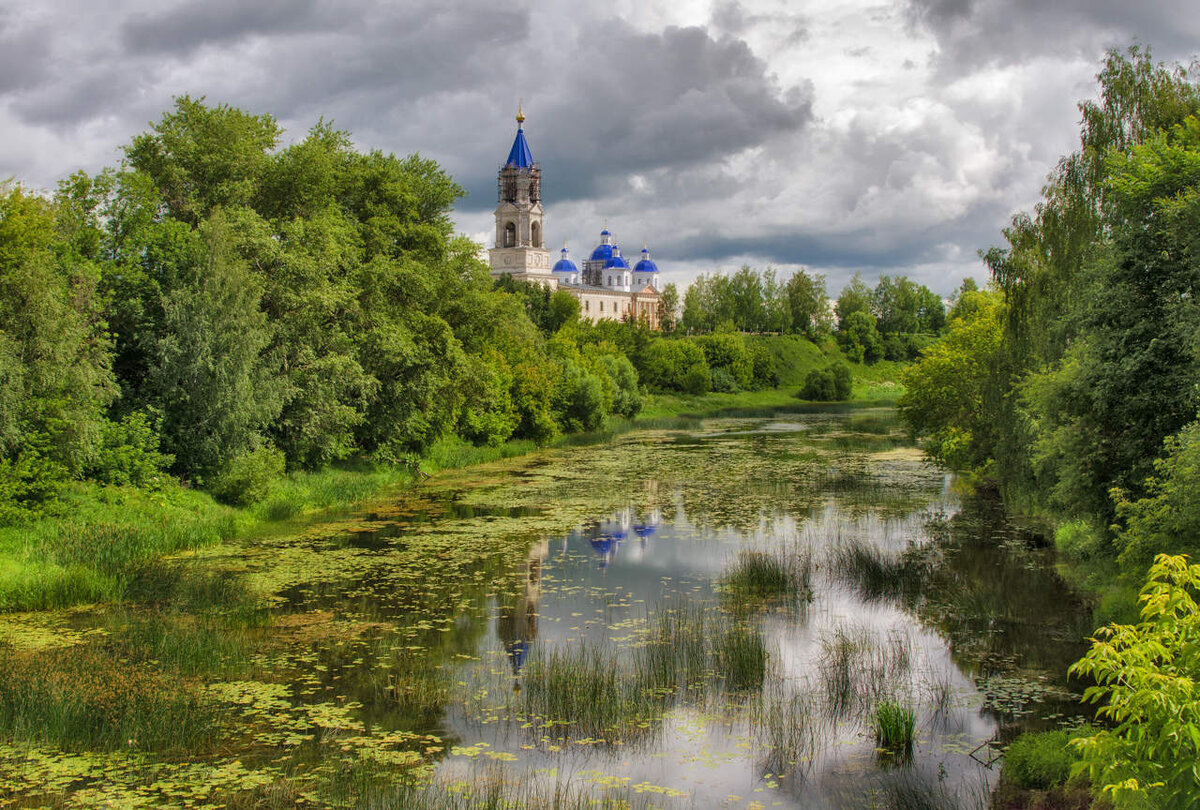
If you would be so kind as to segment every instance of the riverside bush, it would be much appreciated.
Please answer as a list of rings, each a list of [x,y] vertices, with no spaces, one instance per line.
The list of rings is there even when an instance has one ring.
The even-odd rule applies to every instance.
[[[262,500],[267,496],[271,483],[284,475],[286,463],[283,452],[271,446],[261,446],[256,449],[235,457],[211,484],[210,490],[217,501],[236,506],[248,506]]]
[[[1008,747],[1004,755],[1003,775],[1006,780],[1022,788],[1045,790],[1065,783],[1070,775],[1071,765],[1079,760],[1079,754],[1068,745],[1072,735],[1065,730],[1028,733],[1016,738]]]

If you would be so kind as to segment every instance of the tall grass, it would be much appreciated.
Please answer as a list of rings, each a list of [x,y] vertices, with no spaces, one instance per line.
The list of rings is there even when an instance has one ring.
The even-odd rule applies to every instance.
[[[396,781],[393,774],[374,774],[363,766],[356,767],[368,773],[350,774],[348,781],[354,789],[327,796],[338,806],[345,804],[375,810],[512,810],[518,808],[537,808],[541,810],[642,810],[688,805],[668,804],[663,796],[640,792],[632,787],[622,786],[592,787],[572,784],[556,776],[552,782],[529,778],[527,774],[511,773],[500,767],[474,768],[467,778],[452,782],[446,779]]]
[[[46,609],[82,603],[119,601],[125,597],[138,569],[153,559],[228,540],[239,531],[236,511],[213,502],[209,496],[177,488],[156,492],[81,484],[71,488],[66,496],[68,515],[44,518],[28,525],[0,528],[0,611]]]
[[[903,558],[892,555],[858,538],[838,542],[831,551],[831,563],[835,573],[856,587],[861,596],[867,600],[892,599],[918,593],[923,585],[924,568],[907,564]]]
[[[822,636],[818,670],[821,687],[830,713],[835,717],[866,713],[877,703],[892,696],[897,680],[908,674],[911,668],[911,646],[908,638],[895,634],[882,638],[865,629],[842,625]]]
[[[772,681],[764,690],[759,699],[751,704],[750,724],[755,733],[755,743],[764,755],[759,765],[760,772],[777,774],[806,771],[826,742],[828,729],[815,697],[807,691],[795,691],[781,681]]]
[[[134,664],[98,647],[79,647],[24,655],[0,650],[0,736],[11,741],[57,746],[65,750],[107,750],[132,748],[156,751],[173,750],[195,754],[208,748],[214,740],[222,717],[218,708],[203,698],[191,683],[163,675],[145,666]]]
[[[600,641],[580,640],[540,651],[526,666],[521,708],[527,720],[545,734],[558,726],[567,730],[556,736],[600,738],[625,742],[654,733],[665,710],[678,704],[702,705],[719,695],[758,693],[767,677],[770,657],[760,629],[726,614],[683,599],[660,608],[650,619],[646,640],[636,648],[621,648]]]
[[[875,708],[873,723],[876,744],[880,748],[896,753],[910,753],[914,744],[915,724],[915,714],[913,709],[892,700],[883,700]]]
[[[544,651],[527,665],[522,707],[527,719],[545,733],[557,727],[565,728],[569,737],[626,741],[645,736],[663,711],[665,695],[648,690],[623,664],[622,651],[604,643],[583,640]]]
[[[723,605],[738,612],[774,605],[796,608],[808,602],[812,595],[811,581],[813,568],[811,552],[806,548],[796,546],[771,552],[754,550],[741,550],[734,563],[719,582]]]

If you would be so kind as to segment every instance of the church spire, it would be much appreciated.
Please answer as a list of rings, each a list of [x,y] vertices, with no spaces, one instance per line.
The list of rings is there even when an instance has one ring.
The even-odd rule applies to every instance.
[[[518,124],[518,130],[504,167],[528,169],[534,166],[532,155],[523,133],[523,123],[525,119],[520,103],[516,120]]]

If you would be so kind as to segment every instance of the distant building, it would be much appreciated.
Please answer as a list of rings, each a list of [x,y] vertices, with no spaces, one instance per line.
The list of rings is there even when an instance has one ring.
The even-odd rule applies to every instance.
[[[498,174],[498,203],[495,213],[495,245],[488,251],[492,276],[511,275],[514,279],[532,282],[568,292],[580,301],[581,317],[593,322],[603,319],[637,319],[659,329],[660,290],[659,271],[647,248],[643,247],[640,260],[631,268],[607,227],[601,231],[600,240],[580,269],[571,259],[565,245],[558,261],[551,266],[549,251],[545,248],[544,211],[541,200],[541,168],[533,159],[523,131],[524,114],[517,112],[518,131],[507,159]]]

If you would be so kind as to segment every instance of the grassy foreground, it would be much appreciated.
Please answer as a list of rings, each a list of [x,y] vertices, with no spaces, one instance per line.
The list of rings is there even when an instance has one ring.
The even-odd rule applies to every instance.
[[[387,490],[415,485],[418,472],[407,467],[358,464],[312,472],[294,473],[272,482],[264,498],[250,507],[238,508],[222,505],[205,492],[187,488],[169,480],[157,491],[77,482],[65,493],[65,508],[55,515],[21,525],[0,527],[0,612],[47,609],[82,604],[116,602],[128,599],[141,571],[156,559],[252,535],[270,525],[307,514],[345,508]],[[702,417],[730,410],[769,410],[800,404],[795,392],[809,371],[842,358],[835,346],[820,347],[794,336],[763,338],[776,356],[781,387],[766,390],[696,395],[646,394],[642,414],[627,427],[646,421],[681,416]],[[474,465],[532,452],[537,446],[530,440],[515,440],[496,447],[477,447],[451,437],[436,444],[419,463],[420,470],[428,473]],[[902,390],[895,381],[901,364],[881,363],[871,366],[852,366],[856,401],[893,402]],[[581,437],[564,437],[565,442],[579,441]]]

